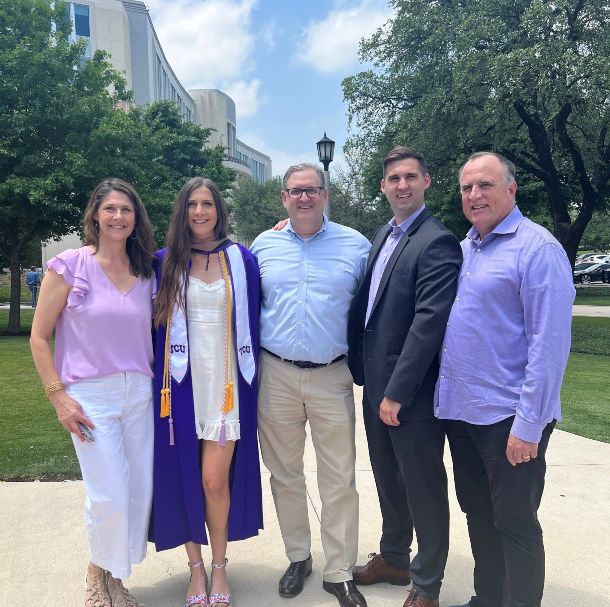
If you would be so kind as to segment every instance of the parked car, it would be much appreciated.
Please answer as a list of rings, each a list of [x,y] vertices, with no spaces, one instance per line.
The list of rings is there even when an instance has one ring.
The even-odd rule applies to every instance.
[[[599,263],[606,262],[610,261],[610,254],[600,253],[590,253],[579,256],[576,260],[576,264],[585,263]]]
[[[587,284],[594,281],[601,281],[606,283],[610,282],[610,260],[602,263],[592,263],[588,262],[577,264],[574,269],[573,278],[575,283]]]

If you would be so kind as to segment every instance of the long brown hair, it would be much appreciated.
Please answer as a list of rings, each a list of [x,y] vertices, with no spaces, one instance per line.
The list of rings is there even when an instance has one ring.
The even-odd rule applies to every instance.
[[[216,240],[222,240],[228,237],[228,210],[218,188],[214,182],[206,178],[195,177],[188,180],[183,186],[176,197],[166,241],[167,249],[162,268],[162,276],[156,299],[155,325],[165,324],[169,322],[176,301],[184,310],[184,295],[181,291],[182,285],[186,283],[191,252],[192,238],[188,220],[188,201],[195,190],[202,187],[208,188],[212,194],[217,214],[217,222],[214,228],[214,236]]]
[[[153,273],[152,261],[155,244],[151,224],[145,208],[138,194],[130,184],[118,178],[107,178],[98,183],[91,195],[84,213],[83,222],[83,227],[85,239],[85,245],[92,245],[96,253],[100,242],[99,241],[97,222],[94,217],[106,196],[113,191],[121,192],[127,196],[132,204],[135,212],[135,224],[132,233],[126,243],[126,251],[130,261],[130,269],[135,276],[147,278],[151,277]]]

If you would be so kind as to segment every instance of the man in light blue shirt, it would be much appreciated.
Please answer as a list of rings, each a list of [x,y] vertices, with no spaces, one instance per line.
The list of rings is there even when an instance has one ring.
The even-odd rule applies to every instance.
[[[570,349],[572,303],[575,295],[570,264],[561,245],[546,229],[524,217],[515,204],[515,165],[501,156],[483,151],[471,156],[459,173],[464,214],[474,225],[462,243],[464,261],[444,340],[435,403],[436,416],[447,421],[447,432],[453,460],[456,491],[461,508],[466,514],[475,566],[474,579],[475,594],[467,604],[471,607],[540,607],[544,583],[544,548],[537,513],[544,486],[546,448],[556,421],[561,419],[560,388]]]
[[[314,165],[304,164],[290,167],[284,176],[281,197],[289,216],[289,223],[280,231],[269,230],[258,236],[250,248],[258,259],[261,273],[262,299],[260,341],[262,349],[259,391],[259,433],[262,457],[271,474],[271,486],[281,531],[290,565],[278,584],[280,596],[293,597],[300,593],[312,567],[306,486],[303,470],[303,454],[308,420],[316,453],[318,472],[318,486],[322,504],[321,536],[326,562],[323,574],[323,588],[336,596],[342,607],[366,607],[366,601],[353,583],[351,570],[357,558],[358,496],[355,485],[355,420],[352,377],[347,366],[347,316],[352,297],[363,276],[370,245],[366,238],[353,229],[329,221],[323,212],[327,195],[322,171]]]

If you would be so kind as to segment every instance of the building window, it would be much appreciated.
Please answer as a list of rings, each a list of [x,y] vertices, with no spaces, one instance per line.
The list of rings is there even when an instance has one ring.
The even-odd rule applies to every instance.
[[[227,123],[227,141],[228,155],[234,157],[236,156],[235,150],[236,140],[236,131],[235,127],[231,123]]]
[[[77,36],[90,37],[89,10],[88,5],[73,4],[74,16],[74,29]]]
[[[67,3],[67,12],[72,25],[72,33],[70,38],[73,42],[84,39],[86,42],[85,50],[81,59],[81,65],[92,57],[91,44],[90,17],[90,10],[88,5],[72,3]]]

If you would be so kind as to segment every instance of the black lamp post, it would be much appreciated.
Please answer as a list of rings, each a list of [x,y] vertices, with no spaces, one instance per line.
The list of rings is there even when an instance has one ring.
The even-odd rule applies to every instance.
[[[329,165],[333,159],[335,143],[334,141],[327,137],[326,132],[324,132],[323,138],[317,142],[317,148],[319,160],[324,165],[325,186],[327,193],[327,198],[325,206],[325,212],[328,217],[330,213],[330,186]]]

